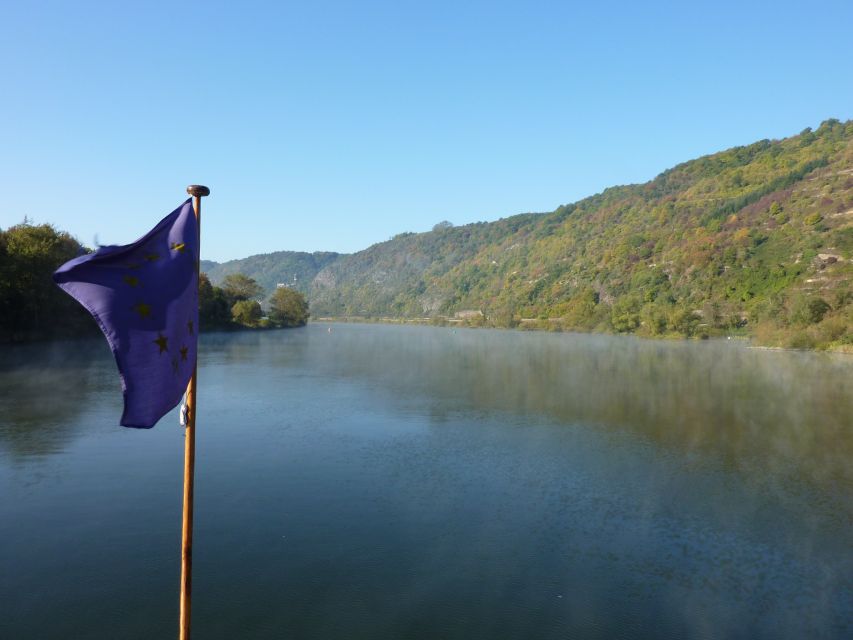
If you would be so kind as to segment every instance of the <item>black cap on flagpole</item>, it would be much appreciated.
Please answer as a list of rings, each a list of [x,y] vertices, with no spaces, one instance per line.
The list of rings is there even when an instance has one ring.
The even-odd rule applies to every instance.
[[[201,185],[189,185],[186,190],[189,195],[196,197],[204,197],[210,195],[210,190],[208,187]]]

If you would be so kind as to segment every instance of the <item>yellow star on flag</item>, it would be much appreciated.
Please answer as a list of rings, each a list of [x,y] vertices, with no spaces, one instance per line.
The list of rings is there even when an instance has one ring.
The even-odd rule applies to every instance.
[[[143,318],[147,318],[150,314],[151,309],[149,305],[141,302],[133,306],[132,310],[136,312]]]
[[[168,350],[167,339],[162,333],[158,333],[158,339],[151,342],[158,345],[160,350],[159,353],[162,354],[163,352]]]

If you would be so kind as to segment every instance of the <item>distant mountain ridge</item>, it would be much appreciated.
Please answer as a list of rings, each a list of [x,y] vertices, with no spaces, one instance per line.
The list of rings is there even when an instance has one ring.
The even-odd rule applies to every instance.
[[[309,296],[312,316],[421,318],[459,315],[496,326],[535,325],[552,328],[664,334],[699,335],[737,331],[764,331],[765,342],[777,342],[776,330],[793,340],[790,346],[853,343],[853,121],[826,120],[820,127],[782,140],[765,140],[684,162],[643,184],[614,187],[549,213],[532,213],[456,227],[441,224],[428,233],[405,233],[353,254],[311,254],[280,252],[215,266],[214,279],[237,269],[257,279],[266,288],[297,276],[296,285]]]
[[[281,283],[292,287],[308,295],[310,286],[319,271],[336,260],[341,255],[334,252],[312,252],[279,251],[266,254],[258,254],[245,258],[219,263],[212,261],[202,260],[200,266],[214,284],[219,284],[226,275],[239,272],[254,278],[264,289],[268,295]]]

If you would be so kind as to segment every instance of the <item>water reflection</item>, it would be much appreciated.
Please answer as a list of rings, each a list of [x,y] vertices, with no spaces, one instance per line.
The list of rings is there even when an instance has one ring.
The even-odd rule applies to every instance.
[[[258,477],[275,477],[287,468],[294,478],[312,477],[303,494],[279,487],[253,502],[247,489],[220,514],[222,519],[287,505],[287,516],[307,519],[297,546],[308,556],[287,569],[299,589],[261,570],[245,579],[275,584],[301,607],[299,615],[283,612],[265,617],[268,628],[304,629],[312,637],[619,637],[843,637],[849,620],[853,567],[847,533],[852,519],[850,358],[819,354],[758,351],[732,343],[652,342],[610,337],[532,334],[499,331],[337,325],[294,332],[215,339],[206,344],[207,364],[240,369],[233,390],[244,406],[219,416],[236,424],[264,424],[259,440],[273,445],[262,455],[235,461],[232,483],[249,463]],[[283,416],[270,420],[250,398],[279,406]],[[240,547],[248,557],[264,561],[250,549],[264,538],[260,532]],[[218,388],[224,380],[211,371],[207,382]],[[294,508],[300,500],[317,502],[317,507]],[[265,595],[251,589],[256,605]],[[430,616],[441,610],[444,623]]]
[[[317,325],[301,330],[201,336],[194,621],[199,637],[410,638],[680,638],[685,637],[848,638],[853,610],[851,439],[850,357],[750,350],[731,343],[650,342],[619,338],[393,326]],[[0,637],[164,637],[174,631],[182,434],[171,417],[149,432],[121,429],[118,381],[108,349],[95,343],[5,350],[0,371],[0,446],[13,462],[0,461],[0,595]],[[56,615],[41,617],[47,599]]]
[[[270,365],[317,368],[325,374],[365,380],[388,387],[400,403],[414,395],[456,400],[457,408],[491,410],[550,416],[566,424],[585,423],[628,429],[665,446],[700,453],[712,453],[736,468],[793,476],[826,486],[853,483],[853,395],[850,384],[853,362],[850,356],[757,350],[728,342],[662,342],[603,336],[528,334],[504,331],[432,329],[421,327],[383,327],[342,325],[329,334],[319,330],[290,339],[286,349],[262,349]],[[242,348],[229,343],[229,357]],[[437,404],[439,412],[447,409],[444,403]]]
[[[662,342],[603,336],[528,334],[506,331],[436,329],[419,327],[336,325],[331,333],[316,325],[307,331],[204,335],[201,366],[204,385],[204,368],[227,364],[236,377],[242,367],[300,368],[301,374],[355,379],[389,389],[389,399],[405,406],[407,399],[422,397],[442,398],[430,408],[437,422],[450,408],[548,416],[566,424],[578,423],[628,429],[667,447],[714,456],[735,468],[792,477],[826,487],[853,485],[853,395],[850,384],[853,361],[849,356],[756,350],[725,342]],[[0,446],[14,455],[35,455],[61,451],[80,427],[75,417],[85,410],[93,392],[121,394],[111,355],[102,340],[95,340],[6,348],[0,354]]]
[[[78,419],[92,403],[92,394],[105,391],[121,395],[119,379],[110,367],[114,367],[112,356],[104,341],[97,339],[4,347],[0,353],[0,451],[5,451],[13,457],[42,456],[62,452],[87,426]]]

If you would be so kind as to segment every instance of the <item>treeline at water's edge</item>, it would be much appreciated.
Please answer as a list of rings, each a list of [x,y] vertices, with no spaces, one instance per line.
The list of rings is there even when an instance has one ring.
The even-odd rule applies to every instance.
[[[766,346],[853,351],[853,121],[827,120],[816,129],[778,140],[764,140],[683,162],[645,183],[615,187],[547,213],[525,213],[494,221],[455,225],[444,220],[425,233],[403,233],[352,254],[280,252],[252,256],[206,267],[213,280],[237,270],[270,287],[285,281],[310,296],[312,317],[443,323],[462,325],[632,334],[649,337],[687,337],[744,336]]]
[[[473,324],[635,334],[651,337],[691,337],[743,335],[770,346],[853,350],[853,123],[829,119],[816,128],[781,140],[764,140],[681,163],[645,183],[614,187],[548,213],[526,213],[491,222],[459,225],[439,223],[431,232],[399,235],[354,254],[339,257],[316,273],[309,290],[313,317],[356,317],[443,318]]]
[[[97,326],[86,310],[54,284],[52,274],[63,263],[90,251],[69,234],[48,224],[35,225],[26,220],[0,232],[0,343],[7,343],[89,336],[98,334]],[[199,318],[202,331],[295,327],[305,325],[309,316],[307,300],[302,293],[287,287],[278,287],[269,295],[251,278],[242,274],[233,274],[226,277],[221,286],[214,286],[203,272],[199,282]]]
[[[633,334],[646,337],[748,337],[761,345],[806,349],[828,349],[853,352],[853,121],[830,120],[782,140],[764,140],[683,162],[643,184],[618,186],[547,213],[525,213],[502,219],[456,226],[444,220],[425,233],[402,233],[353,254],[281,251],[221,263],[202,261],[200,299],[202,326],[207,329],[257,328],[305,324],[309,298],[312,317],[423,322],[458,325]],[[64,232],[24,223],[0,233],[0,334],[5,340],[76,333],[80,314],[50,283],[50,271],[83,248]]]

